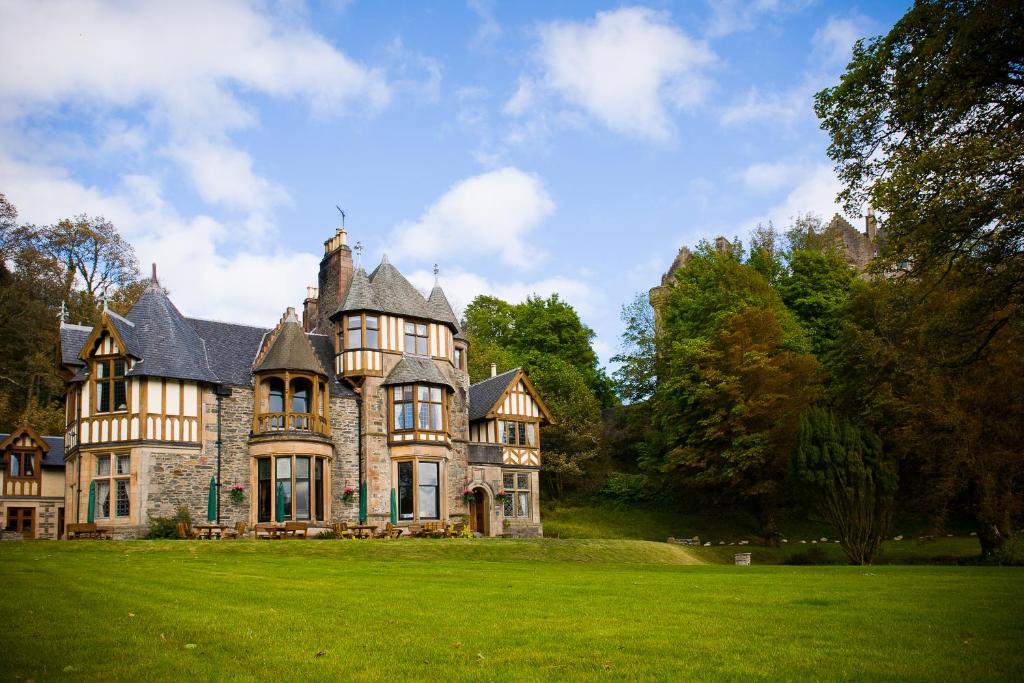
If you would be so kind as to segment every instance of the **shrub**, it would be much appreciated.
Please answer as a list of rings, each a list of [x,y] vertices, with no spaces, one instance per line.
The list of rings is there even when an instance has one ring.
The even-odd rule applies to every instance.
[[[998,553],[997,558],[1000,564],[1008,566],[1024,566],[1024,533],[1017,533],[1008,538]]]
[[[148,521],[148,532],[146,536],[147,539],[178,539],[177,523],[183,522],[187,525],[191,526],[191,517],[187,507],[181,506],[178,510],[175,515],[164,517],[157,517],[149,516]]]
[[[600,493],[601,497],[612,502],[635,504],[649,501],[652,497],[647,476],[642,474],[613,473],[612,472],[608,477]]]
[[[805,566],[829,564],[835,563],[830,560],[822,547],[816,546],[812,546],[805,551],[791,555],[784,560],[782,564],[800,566]]]
[[[312,538],[317,539],[333,539],[337,538],[336,533],[332,530],[322,530]]]

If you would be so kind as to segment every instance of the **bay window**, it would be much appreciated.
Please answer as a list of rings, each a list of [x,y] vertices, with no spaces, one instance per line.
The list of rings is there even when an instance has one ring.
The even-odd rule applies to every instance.
[[[441,519],[441,464],[435,461],[410,460],[397,462],[397,482],[398,516],[400,520],[432,520]]]
[[[325,458],[301,455],[280,456],[257,458],[256,465],[257,522],[277,522],[276,513],[280,499],[284,512],[284,520],[324,520],[326,508],[325,499]]]
[[[446,392],[442,387],[426,385],[401,385],[392,387],[393,418],[392,419],[393,431],[420,431],[441,432],[446,430]]]
[[[285,372],[284,377],[276,376],[266,377],[259,381],[260,396],[254,416],[253,433],[259,433],[288,430],[292,431],[328,433],[327,406],[329,395],[326,384],[313,375],[305,376],[297,376]]]

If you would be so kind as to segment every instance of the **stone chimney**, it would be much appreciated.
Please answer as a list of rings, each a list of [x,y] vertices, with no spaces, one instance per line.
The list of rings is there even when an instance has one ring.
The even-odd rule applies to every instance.
[[[865,221],[866,235],[871,242],[874,242],[877,232],[877,220],[874,214],[873,208],[868,207]]]
[[[491,377],[496,377],[498,373],[497,372],[497,367],[496,363],[491,363],[490,367],[491,373]]]
[[[314,287],[307,287],[307,295],[303,303],[303,309],[302,322],[304,331],[308,333],[315,329],[319,323],[318,312],[318,288]]]
[[[333,324],[329,317],[336,312],[346,293],[352,277],[353,269],[352,250],[346,243],[347,232],[340,227],[333,236],[324,242],[325,254],[320,264],[318,283],[317,312],[317,323],[315,327],[321,334],[333,334]]]

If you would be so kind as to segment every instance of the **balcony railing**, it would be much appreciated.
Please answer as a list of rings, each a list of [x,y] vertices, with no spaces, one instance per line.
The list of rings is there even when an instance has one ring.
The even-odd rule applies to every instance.
[[[307,413],[292,413],[277,412],[273,413],[263,413],[256,416],[256,433],[296,432],[327,434],[327,421],[325,417]]]

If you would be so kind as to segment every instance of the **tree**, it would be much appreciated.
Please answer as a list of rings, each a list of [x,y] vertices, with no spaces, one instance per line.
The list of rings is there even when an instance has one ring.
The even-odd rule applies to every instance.
[[[663,306],[658,342],[665,362],[653,403],[654,426],[663,442],[658,468],[682,482],[726,492],[752,505],[761,520],[763,534],[770,538],[776,536],[775,512],[784,484],[788,460],[795,444],[800,417],[821,394],[818,362],[808,352],[807,338],[768,282],[753,268],[740,262],[735,253],[720,253],[703,242],[685,268],[679,271]]]
[[[797,317],[809,337],[812,351],[821,358],[831,346],[835,337],[839,313],[848,296],[854,277],[853,271],[836,251],[825,251],[801,248],[790,253],[788,258],[789,270],[779,283],[778,290],[784,303]]]
[[[1017,0],[919,0],[885,36],[858,42],[839,84],[816,93],[815,110],[831,140],[828,151],[845,186],[841,196],[853,211],[867,202],[885,215],[886,244],[879,267],[901,270],[938,281],[951,277],[970,285],[973,296],[961,309],[959,332],[975,339],[965,358],[970,361],[1017,315],[1024,300],[1024,111],[1024,5]]]
[[[872,563],[891,524],[898,479],[896,463],[884,454],[879,438],[856,427],[848,422],[838,420],[827,410],[815,407],[802,418],[797,447],[790,464],[790,471],[798,489],[835,531],[846,554],[852,564],[863,565]]]
[[[37,249],[63,265],[63,299],[67,302],[72,319],[95,323],[99,308],[97,303],[101,295],[112,296],[118,291],[139,281],[138,263],[132,246],[119,234],[114,225],[102,217],[90,217],[83,214],[71,219],[64,219],[55,224],[35,230],[35,242]]]
[[[621,316],[625,329],[622,334],[621,352],[612,358],[612,362],[619,364],[619,368],[613,373],[617,394],[624,400],[632,403],[644,401],[652,396],[656,388],[656,352],[654,312],[645,294],[638,294],[632,302],[623,306]]]

